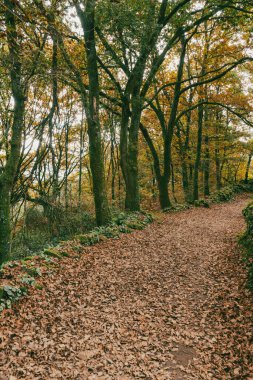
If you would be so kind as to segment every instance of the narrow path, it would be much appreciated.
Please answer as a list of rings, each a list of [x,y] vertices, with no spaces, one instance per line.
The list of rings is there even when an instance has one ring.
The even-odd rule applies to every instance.
[[[242,197],[232,202],[207,209],[194,209],[166,215],[163,222],[157,222],[140,232],[122,236],[120,240],[107,242],[85,249],[81,259],[64,259],[64,266],[51,276],[45,279],[43,291],[35,290],[30,297],[22,300],[16,310],[4,313],[0,321],[0,380],[33,379],[127,380],[136,379],[177,380],[203,380],[253,379],[252,345],[253,317],[253,297],[245,288],[245,273],[236,244],[237,235],[245,228],[241,212],[248,200]]]

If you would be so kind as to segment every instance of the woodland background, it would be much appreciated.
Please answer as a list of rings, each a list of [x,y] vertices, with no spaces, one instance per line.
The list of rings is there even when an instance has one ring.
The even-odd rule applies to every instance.
[[[96,225],[110,224],[113,216],[123,209],[131,211],[169,209],[178,204],[200,202],[215,191],[228,192],[228,187],[242,181],[247,182],[252,175],[251,160],[253,154],[252,125],[252,56],[252,1],[134,0],[47,0],[0,0],[0,262],[7,261],[11,257],[24,256],[59,241],[90,230]]]

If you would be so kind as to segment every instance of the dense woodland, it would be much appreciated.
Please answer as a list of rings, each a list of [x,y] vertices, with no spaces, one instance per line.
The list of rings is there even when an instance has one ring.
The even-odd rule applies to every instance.
[[[110,223],[114,210],[169,209],[178,203],[193,202],[234,183],[248,180],[251,176],[251,160],[253,152],[252,125],[253,60],[252,17],[253,1],[241,0],[60,0],[0,0],[0,252],[0,262],[7,261],[13,252],[26,253],[40,248],[44,244],[66,238],[78,232]]]

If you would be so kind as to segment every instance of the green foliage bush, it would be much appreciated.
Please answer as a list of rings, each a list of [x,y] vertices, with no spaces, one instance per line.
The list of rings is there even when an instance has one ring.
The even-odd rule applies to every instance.
[[[60,253],[60,252],[57,251],[52,248],[48,248],[44,250],[43,253],[45,256],[49,256],[49,257],[61,259],[62,257]]]
[[[88,246],[93,245],[99,242],[100,240],[99,234],[98,233],[94,233],[90,232],[92,233],[81,235],[77,235],[76,237],[78,241],[79,239],[80,244]]]
[[[51,243],[51,238],[50,233],[42,230],[30,230],[29,233],[24,233],[23,231],[19,231],[13,238],[12,251],[12,259],[18,259],[33,255],[33,254],[42,250],[46,246]]]
[[[244,234],[240,237],[239,241],[243,247],[244,247],[246,252],[245,259],[248,270],[248,285],[253,291],[253,202],[252,202],[243,210],[243,214],[246,221],[247,228]]]
[[[213,203],[217,203],[224,202],[231,200],[237,194],[245,192],[253,192],[253,181],[249,181],[248,183],[241,182],[237,184],[232,184],[234,185],[224,187],[220,190],[213,193],[210,199]]]
[[[33,207],[35,206],[31,207],[26,211],[25,218],[25,225],[28,229],[32,230],[39,229],[41,230],[42,228],[46,229],[48,221],[46,216],[44,215],[42,207],[37,206]]]
[[[6,308],[10,308],[12,303],[17,301],[18,299],[27,294],[27,287],[25,286],[19,287],[7,285],[0,287],[0,312],[4,310]]]
[[[145,226],[153,221],[153,215],[142,212],[122,212],[118,213],[114,212],[113,219],[113,223],[108,226],[98,227],[94,228],[91,232],[87,234],[77,235],[76,238],[80,243],[80,244],[88,246],[93,245],[108,238],[118,238],[121,233],[128,233],[134,230],[142,230]]]
[[[224,202],[228,201],[232,199],[236,192],[234,188],[234,187],[227,186],[218,191],[214,192],[210,198],[213,203],[217,203]]]
[[[194,206],[197,207],[202,207],[209,208],[210,206],[210,201],[208,199],[204,199],[200,198],[202,199],[196,200],[194,202]]]
[[[191,207],[190,204],[186,203],[182,204],[176,204],[170,207],[163,209],[163,212],[167,213],[168,212],[177,212],[186,210],[190,208]]]
[[[118,238],[119,236],[119,231],[116,225],[111,225],[109,226],[98,227],[93,230],[93,232],[99,234],[97,235],[102,235],[107,238]]]
[[[20,278],[21,283],[23,283],[29,286],[33,286],[35,283],[35,278],[31,276],[27,275],[29,276],[24,276]]]
[[[95,219],[89,213],[84,210],[80,209],[72,209],[67,211],[62,210],[61,216],[57,224],[58,236],[62,239],[66,239],[71,237],[75,234],[87,232],[95,227]]]
[[[34,277],[40,277],[42,273],[41,274],[41,269],[38,267],[30,267],[24,266],[23,268],[24,270],[29,276]]]
[[[249,192],[253,192],[253,180],[249,180],[247,183],[243,182],[243,181],[237,184],[234,184],[233,187],[235,193]]]
[[[95,227],[95,221],[94,217],[83,209],[73,208],[66,210],[64,208],[56,207],[52,209],[50,215],[52,217],[50,221],[45,215],[42,208],[37,206],[34,206],[27,210],[25,217],[25,227],[18,230],[13,239],[12,248],[12,258],[15,259],[23,258],[39,252],[44,248],[48,246],[50,247],[59,243],[59,241],[71,239],[74,235],[79,234],[87,233]]]
[[[125,233],[123,234],[129,233],[131,232],[131,228],[127,226],[123,225],[119,225],[121,226],[118,226],[118,229],[120,233]]]

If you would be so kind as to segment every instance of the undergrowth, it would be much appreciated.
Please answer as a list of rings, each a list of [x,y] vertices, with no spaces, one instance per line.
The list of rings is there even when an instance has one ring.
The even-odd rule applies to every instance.
[[[246,264],[248,272],[248,279],[247,284],[250,289],[253,290],[253,202],[252,202],[243,210],[243,214],[246,221],[247,227],[245,233],[239,238],[239,242],[243,247],[245,252],[244,256],[244,260]]]
[[[105,240],[108,238],[118,239],[121,233],[128,233],[134,230],[141,230],[147,225],[153,221],[153,215],[142,212],[122,212],[113,216],[112,224],[108,226],[97,227],[93,229],[90,233],[86,234],[78,235],[74,239],[81,243],[80,244],[89,246]]]
[[[84,209],[78,209],[74,208],[67,210],[59,207],[55,207],[50,215],[50,218],[45,217],[43,209],[36,206],[28,209],[24,218],[22,228],[17,229],[13,237],[12,244],[12,259],[20,259],[27,256],[36,254],[44,248],[46,247],[55,246],[61,241],[65,241],[73,238],[74,235],[86,233],[92,230],[95,226],[95,220],[93,216]]]
[[[182,211],[190,208],[191,207],[200,207],[209,208],[213,204],[217,204],[230,201],[237,195],[241,193],[248,192],[253,192],[253,181],[248,181],[250,182],[246,184],[242,182],[240,183],[229,186],[226,186],[221,189],[214,192],[208,197],[202,198],[198,198],[200,199],[187,203],[181,204],[177,204],[163,210],[165,212],[169,212]]]

